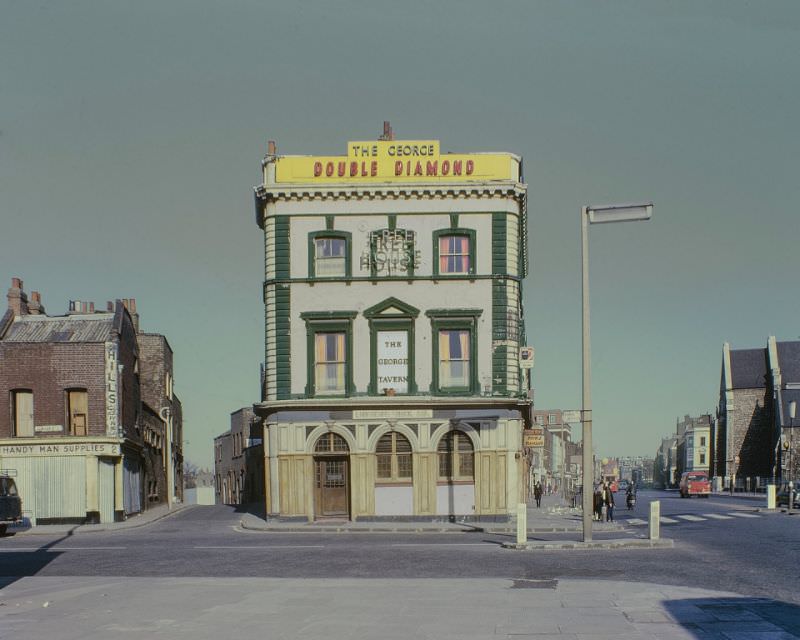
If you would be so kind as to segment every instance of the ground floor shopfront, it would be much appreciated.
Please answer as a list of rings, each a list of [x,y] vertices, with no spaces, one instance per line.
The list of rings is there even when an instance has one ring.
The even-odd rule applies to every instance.
[[[358,408],[312,406],[276,411],[267,405],[256,405],[256,411],[264,416],[264,471],[266,490],[266,510],[269,517],[291,520],[347,519],[351,520],[414,519],[424,520],[451,519],[504,521],[510,518],[526,491],[525,467],[521,452],[524,412],[515,403],[483,402],[473,404],[450,402],[427,408],[398,406]]]
[[[12,440],[0,440],[0,469],[14,477],[23,503],[23,513],[32,525],[54,523],[115,522],[142,510],[143,470],[141,452],[127,447],[121,439],[104,437],[98,438],[53,437],[49,438],[16,438]]]

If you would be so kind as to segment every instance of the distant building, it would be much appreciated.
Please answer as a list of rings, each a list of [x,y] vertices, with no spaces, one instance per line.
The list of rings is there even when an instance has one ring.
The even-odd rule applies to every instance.
[[[264,501],[264,456],[261,421],[255,416],[252,407],[246,407],[231,413],[229,430],[214,439],[215,459],[215,494],[217,503],[236,505]]]
[[[728,480],[733,476],[737,478],[787,478],[790,474],[789,462],[797,457],[800,438],[792,438],[788,407],[792,399],[800,403],[800,341],[780,342],[770,335],[766,348],[732,350],[727,342],[723,346],[721,380],[715,439],[715,450],[712,473]],[[790,445],[795,447],[794,456],[790,455]]]
[[[663,438],[659,447],[654,461],[653,480],[654,487],[659,488],[673,488],[677,487],[679,478],[677,473],[678,465],[678,437],[673,435]]]
[[[679,476],[686,471],[709,471],[713,447],[712,448],[711,435],[713,427],[713,418],[709,413],[695,417],[687,415],[681,420],[677,420],[676,431],[678,438],[677,475]]]
[[[543,484],[560,490],[565,483],[568,489],[574,488],[575,484],[580,482],[581,477],[578,472],[581,466],[574,461],[574,456],[580,455],[581,450],[578,444],[572,442],[572,430],[571,425],[563,421],[563,414],[561,409],[535,409],[533,413],[534,429],[541,429],[543,434],[542,447],[533,449],[531,471],[534,481],[539,481]]]
[[[104,310],[96,310],[93,302],[71,301],[67,315],[47,316],[37,291],[29,299],[19,278],[13,278],[8,294],[8,309],[0,321],[0,467],[14,472],[25,510],[34,524],[55,523],[114,522],[168,500],[168,450],[171,442],[173,465],[181,459],[181,403],[172,392],[172,354],[168,347],[152,354],[147,345],[152,341],[167,345],[163,336],[141,334],[134,299],[110,301]]]

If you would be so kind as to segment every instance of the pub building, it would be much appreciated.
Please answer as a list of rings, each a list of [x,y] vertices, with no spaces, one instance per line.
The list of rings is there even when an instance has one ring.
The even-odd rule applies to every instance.
[[[511,153],[444,153],[436,140],[396,141],[387,122],[379,141],[349,142],[343,156],[279,155],[272,141],[263,162],[263,183],[255,187],[257,223],[264,233],[265,360],[262,375],[262,400],[253,407],[263,424],[266,512],[269,519],[311,521],[329,518],[356,520],[407,519],[508,520],[527,489],[521,433],[530,425],[529,375],[520,367],[519,352],[525,341],[521,293],[527,266],[526,229],[526,189],[521,172],[521,158]]]

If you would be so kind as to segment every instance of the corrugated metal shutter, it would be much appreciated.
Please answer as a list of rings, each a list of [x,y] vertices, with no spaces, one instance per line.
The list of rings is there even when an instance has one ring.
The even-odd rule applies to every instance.
[[[142,491],[141,468],[138,460],[134,458],[125,457],[123,461],[124,504],[125,514],[139,513],[141,510],[141,495]]]
[[[86,514],[86,467],[85,458],[81,456],[61,456],[59,457],[36,458],[32,459],[35,482],[35,518],[83,518]]]
[[[99,460],[99,475],[98,479],[99,489],[99,497],[100,523],[109,523],[114,522],[115,468],[114,460],[108,460],[101,458]]]

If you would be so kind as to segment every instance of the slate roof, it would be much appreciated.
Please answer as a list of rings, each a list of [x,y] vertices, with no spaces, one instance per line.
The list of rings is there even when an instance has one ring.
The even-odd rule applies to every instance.
[[[731,366],[731,388],[765,388],[768,369],[767,362],[767,349],[756,349],[730,350]]]
[[[16,317],[1,342],[26,343],[86,343],[105,342],[110,340],[113,334],[114,313],[100,313],[98,314],[51,317],[42,315],[27,315]]]
[[[795,341],[791,342],[777,342],[778,359],[783,383],[800,383],[800,341]]]

